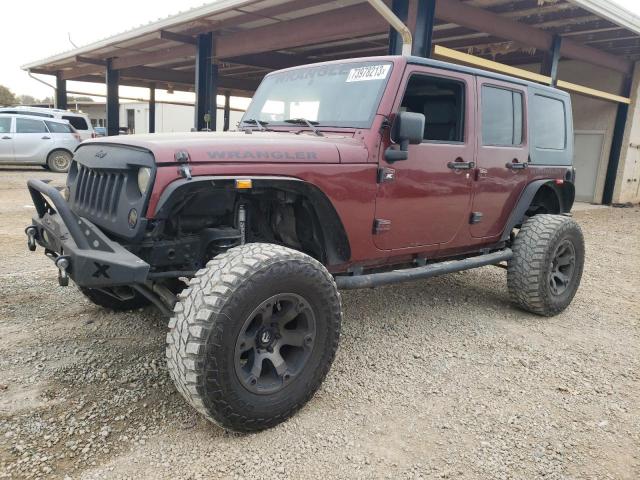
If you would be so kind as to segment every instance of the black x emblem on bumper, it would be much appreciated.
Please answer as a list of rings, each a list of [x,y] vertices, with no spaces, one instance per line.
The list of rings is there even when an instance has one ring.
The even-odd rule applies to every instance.
[[[101,264],[97,262],[93,262],[96,267],[96,271],[94,272],[92,276],[96,278],[104,277],[105,278],[110,278],[109,273],[108,275],[108,270],[111,266],[106,264]]]

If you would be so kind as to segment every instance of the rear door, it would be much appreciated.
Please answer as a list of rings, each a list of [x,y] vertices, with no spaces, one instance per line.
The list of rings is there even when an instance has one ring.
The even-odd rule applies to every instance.
[[[527,103],[526,87],[487,78],[478,77],[477,86],[478,105],[477,122],[478,145],[472,209],[470,217],[470,231],[472,236],[478,238],[494,237],[500,234],[513,207],[527,182],[528,174],[527,166],[529,152],[526,121]]]
[[[407,111],[425,114],[426,119],[423,143],[416,145],[409,145],[408,160],[387,163],[381,151],[380,170],[391,174],[382,176],[388,179],[379,183],[376,204],[376,225],[384,226],[384,230],[378,230],[374,236],[375,245],[380,249],[391,250],[430,245],[447,244],[467,224],[472,186],[471,174],[474,160],[475,132],[474,121],[475,111],[474,78],[469,75],[413,65],[408,65],[393,111]]]
[[[13,117],[6,115],[0,116],[0,162],[14,162],[13,143],[14,134],[12,132],[12,123]]]
[[[36,118],[23,118],[17,117],[15,120],[16,127],[15,129],[16,133],[14,137],[14,154],[16,162],[35,163],[45,163],[47,155],[53,145],[53,139],[46,126],[44,121]]]
[[[70,124],[61,121],[45,120],[45,123],[49,131],[55,145],[55,147],[60,147],[68,150],[73,151],[78,144],[78,141],[74,135],[73,128]]]

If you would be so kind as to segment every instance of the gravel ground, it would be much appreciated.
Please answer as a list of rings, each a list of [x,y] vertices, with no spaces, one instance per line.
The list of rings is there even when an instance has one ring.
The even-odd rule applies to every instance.
[[[541,318],[516,310],[508,301],[505,271],[494,266],[400,286],[342,293],[345,313],[340,350],[329,376],[315,398],[292,419],[271,430],[251,435],[230,434],[208,423],[191,410],[173,388],[164,364],[165,321],[151,309],[119,314],[108,313],[89,303],[74,287],[58,288],[53,265],[41,252],[28,253],[22,231],[33,211],[23,183],[30,177],[48,178],[61,185],[64,177],[40,170],[0,169],[0,248],[2,252],[0,310],[0,478],[283,478],[638,479],[640,473],[640,209],[584,209],[575,214],[586,235],[587,259],[582,285],[570,309],[553,319]]]

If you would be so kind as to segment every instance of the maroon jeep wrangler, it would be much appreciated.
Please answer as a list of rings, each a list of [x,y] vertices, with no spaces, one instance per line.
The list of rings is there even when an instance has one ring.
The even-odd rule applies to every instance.
[[[278,424],[302,407],[316,391],[330,367],[337,348],[342,316],[339,289],[367,288],[506,262],[508,287],[515,304],[530,312],[550,317],[567,308],[577,290],[583,269],[584,243],[580,228],[568,215],[574,199],[571,102],[567,93],[525,81],[434,60],[411,57],[380,57],[329,62],[279,71],[266,75],[236,132],[139,135],[96,139],[78,146],[63,193],[38,180],[27,182],[38,213],[26,231],[30,249],[40,245],[56,264],[62,286],[71,278],[94,304],[118,311],[152,303],[170,318],[166,352],[169,372],[182,395],[207,418],[228,429],[251,432]]]

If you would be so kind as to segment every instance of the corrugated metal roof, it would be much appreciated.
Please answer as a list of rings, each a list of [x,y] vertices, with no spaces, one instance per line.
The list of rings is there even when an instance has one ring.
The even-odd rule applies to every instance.
[[[152,81],[159,88],[189,89],[193,85],[195,46],[159,37],[162,31],[191,36],[210,31],[216,34],[220,77],[223,83],[234,86],[239,90],[250,90],[267,72],[288,66],[342,58],[386,54],[389,26],[362,0],[220,0],[142,26],[67,52],[27,64],[23,68],[42,73],[62,72],[66,79],[104,82],[104,67],[83,63],[81,57],[96,60],[115,58],[120,63],[122,84],[146,86]],[[462,5],[479,8],[514,22],[541,30],[630,61],[640,60],[640,19],[608,0],[465,0]],[[436,19],[433,38],[438,45],[511,65],[540,63],[546,51],[449,22]],[[340,34],[331,36],[325,32],[333,28],[328,19],[346,26]],[[413,8],[414,19],[416,0],[411,0],[410,16]]]

